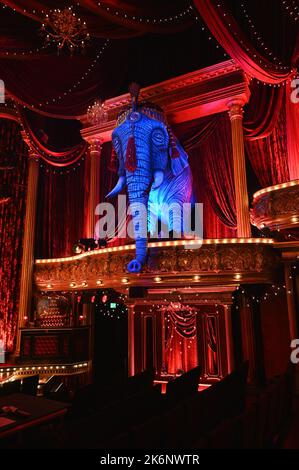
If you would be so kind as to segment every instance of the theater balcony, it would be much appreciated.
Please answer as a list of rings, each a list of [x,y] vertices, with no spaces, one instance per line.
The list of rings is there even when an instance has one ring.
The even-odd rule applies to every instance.
[[[196,240],[189,240],[150,242],[147,264],[141,274],[128,274],[126,267],[133,255],[135,245],[128,245],[117,247],[104,248],[64,258],[44,259],[36,260],[35,266],[34,277],[36,288],[40,291],[86,290],[102,287],[123,291],[129,286],[162,287],[183,288],[188,289],[192,286],[237,285],[241,283],[272,283],[275,279],[275,270],[279,261],[278,253],[273,249],[273,240],[264,238],[239,239],[205,239],[199,247]]]
[[[268,228],[271,230],[282,230],[295,228],[299,226],[299,180],[294,180],[288,182],[264,188],[255,193],[253,197],[253,201],[251,213],[251,220],[254,225],[261,229]]]

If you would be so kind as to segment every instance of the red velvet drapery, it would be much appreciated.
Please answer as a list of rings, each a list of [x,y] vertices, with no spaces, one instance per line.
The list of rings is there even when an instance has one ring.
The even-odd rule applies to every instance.
[[[197,120],[181,125],[175,127],[176,132],[187,151],[189,155],[189,160],[193,176],[193,186],[196,202],[203,202],[204,220],[204,238],[235,237],[236,216],[233,174],[231,132],[229,119],[227,114],[219,114],[214,116]]]
[[[44,48],[39,32],[41,25],[50,9],[57,8],[57,0],[19,0],[0,2],[8,6],[0,11],[6,27],[0,30],[0,77],[4,80],[7,89],[18,102],[38,112],[55,117],[71,118],[85,113],[88,105],[97,97],[115,96],[126,75],[128,58],[127,54],[128,42],[122,40],[150,33],[161,34],[180,32],[195,23],[194,11],[189,10],[190,0],[164,0],[163,2],[146,0],[141,3],[137,0],[116,2],[112,0],[97,2],[93,0],[81,0],[80,5],[74,4],[74,11],[86,24],[91,37],[92,47],[87,48],[86,55],[76,55],[72,57],[65,53],[58,57],[55,50]],[[158,20],[178,15],[177,21],[160,21]],[[68,1],[60,1],[58,7],[70,6]]]
[[[244,128],[245,143],[246,151],[252,167],[261,186],[264,187],[289,181],[290,177],[288,162],[287,137],[286,128],[285,95],[286,93],[285,86],[269,88],[254,81],[251,84],[251,98],[246,108],[243,128]]]
[[[277,68],[272,62],[261,55],[244,33],[234,18],[227,9],[224,10],[223,6],[220,2],[211,0],[194,0],[195,5],[203,19],[214,36],[231,57],[235,60],[248,75],[264,82],[275,84],[280,83],[290,77],[291,66],[288,70]]]
[[[255,48],[253,44],[243,32],[234,18],[227,9],[224,10],[223,4],[217,1],[211,0],[194,0],[195,5],[210,30],[219,43],[227,52],[242,68],[249,76],[269,84],[276,84],[286,83],[286,99],[287,149],[288,167],[290,179],[295,179],[299,178],[299,137],[298,122],[299,114],[298,105],[291,100],[291,94],[292,90],[291,80],[296,74],[296,66],[298,59],[298,52],[299,34],[297,31],[297,40],[292,57],[290,61],[289,67],[280,66],[271,61],[266,58]]]
[[[65,149],[58,151],[46,143],[48,142],[43,142],[41,138],[37,136],[29,122],[28,118],[26,114],[21,112],[23,129],[30,143],[31,149],[46,163],[52,166],[60,168],[70,166],[74,164],[80,160],[86,152],[88,146],[87,142],[82,140],[77,144]],[[43,135],[47,137],[42,128]]]
[[[38,199],[38,205],[36,235],[36,247],[35,252],[36,258],[46,258],[68,256],[72,254],[72,247],[84,233],[84,221],[85,217],[84,204],[84,195],[87,191],[88,179],[85,175],[85,160],[78,167],[72,167],[61,174],[52,172],[46,165],[40,168]]]
[[[198,358],[197,331],[196,318],[197,314],[195,310],[185,309],[183,305],[176,305],[170,304],[169,306],[162,310],[165,323],[165,358],[164,358],[166,370],[168,374],[173,374],[185,372],[197,366],[198,364]]]
[[[0,193],[6,188],[11,198],[8,202],[0,204],[0,339],[4,341],[5,348],[9,351],[13,350],[17,325],[17,321],[21,265],[20,261],[22,257],[22,243],[23,225],[25,213],[26,188],[27,170],[27,148],[21,138],[19,125],[12,121],[0,120],[1,156],[1,167],[4,162],[2,161],[3,153],[7,154],[9,158],[5,163],[13,165],[14,169],[0,170]]]

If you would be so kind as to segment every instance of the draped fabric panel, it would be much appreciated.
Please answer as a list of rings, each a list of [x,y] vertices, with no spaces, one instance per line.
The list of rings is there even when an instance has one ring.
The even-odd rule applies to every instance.
[[[287,70],[276,68],[275,65],[259,53],[243,32],[234,18],[227,10],[223,13],[220,3],[216,0],[194,0],[194,4],[210,30],[219,43],[227,52],[240,66],[248,75],[264,82],[272,84],[276,84],[285,81],[290,75],[291,67]]]
[[[165,363],[167,374],[173,374],[185,372],[197,366],[198,362],[197,340],[196,311],[184,308],[184,305],[173,305],[171,304],[163,310],[165,321],[166,342],[165,347]]]
[[[87,187],[89,179],[85,176],[85,161],[80,166],[69,169],[62,174],[52,172],[46,167],[40,168],[37,217],[36,238],[36,245],[35,254],[36,258],[46,258],[68,256],[72,254],[72,246],[78,239],[83,237],[85,216],[84,206],[85,194],[89,193]]]
[[[214,132],[207,141],[206,139],[201,146],[201,153],[204,157],[204,176],[205,188],[212,207],[222,223],[231,228],[236,229],[236,216],[235,197],[233,173],[232,158],[232,150],[231,129],[228,114],[223,114],[218,116],[217,126]]]
[[[227,11],[223,12],[222,4],[217,1],[211,0],[194,0],[195,5],[210,30],[219,43],[235,61],[239,64],[246,74],[251,77],[269,84],[280,84],[286,81],[286,93],[285,97],[286,115],[287,151],[287,155],[289,174],[290,179],[295,179],[299,178],[299,140],[298,119],[299,115],[298,106],[291,101],[291,94],[292,90],[290,80],[296,76],[296,68],[298,60],[299,40],[299,33],[297,28],[297,39],[295,43],[293,53],[288,68],[279,67],[259,53],[252,43],[242,31],[232,15]],[[266,131],[268,119],[272,117],[270,112],[266,112],[262,125]],[[280,30],[281,38],[285,32]],[[279,105],[279,96],[276,100]],[[253,137],[256,132],[252,131]],[[270,108],[273,103],[270,101]]]
[[[88,24],[91,36],[102,37],[124,38],[133,36],[137,36],[146,32],[154,33],[179,31],[182,27],[184,28],[192,22],[190,15],[186,14],[178,19],[181,21],[173,22],[146,21],[146,19],[167,18],[185,12],[191,4],[188,0],[163,0],[163,2],[156,0],[126,0],[107,0],[99,2],[92,0],[80,0],[80,6],[78,10],[81,19]],[[39,23],[43,22],[44,18],[42,11],[47,12],[51,9],[57,8],[57,0],[16,0],[5,0],[5,4],[12,8],[16,9],[19,13]],[[60,7],[69,6],[69,2],[61,2]],[[145,21],[139,21],[139,17],[143,17]]]
[[[265,187],[286,182],[290,180],[290,175],[288,166],[287,145],[285,110],[284,106],[282,106],[275,126],[270,134],[266,135],[266,137],[257,138],[253,140],[249,139],[245,139],[245,148],[252,167],[262,188]]]
[[[268,137],[277,125],[279,117],[285,102],[285,89],[284,85],[277,87],[268,87],[254,80],[251,81],[250,88],[251,95],[249,102],[245,107],[245,113],[243,125],[244,133],[246,139],[251,141]]]
[[[20,133],[20,128],[18,124],[12,121],[4,120],[0,120],[0,137],[1,155],[0,166],[4,165],[3,158],[3,152],[9,156],[8,162],[15,168],[7,170],[0,169],[0,193],[6,189],[11,198],[8,202],[0,203],[0,340],[4,341],[4,346],[7,351],[13,351],[17,324],[22,252],[23,229],[25,213],[27,170],[27,147],[22,140]]]
[[[22,122],[24,130],[30,142],[31,147],[41,159],[45,161],[46,163],[55,167],[60,167],[60,168],[72,165],[80,160],[86,152],[88,145],[86,141],[82,141],[75,145],[69,148],[62,150],[58,151],[52,148],[47,142],[48,138],[46,134],[43,129],[39,129],[40,135],[41,136],[37,136],[33,129],[30,125],[29,121],[25,113],[21,113],[22,117]]]
[[[299,105],[298,92],[295,93],[297,101],[293,102],[291,98],[294,96],[294,89],[292,86],[291,82],[288,82],[286,86],[286,129],[287,145],[288,161],[289,175],[291,180],[299,179],[299,114]],[[298,83],[297,83],[296,86],[298,91]],[[296,81],[298,82],[298,78]]]
[[[228,115],[224,113],[183,124],[175,127],[177,134],[188,153],[190,166],[192,171],[195,201],[203,203],[204,219],[204,238],[235,237],[236,217],[233,171],[232,154],[231,131]]]
[[[134,0],[118,2],[107,0],[100,3],[94,0],[81,0],[79,5],[74,2],[74,11],[86,24],[91,37],[91,47],[86,49],[86,55],[79,54],[72,57],[68,54],[57,55],[55,48],[45,48],[39,32],[47,11],[57,8],[57,0],[24,0],[0,2],[1,16],[4,26],[0,32],[0,74],[6,85],[7,89],[18,102],[45,115],[69,118],[84,114],[88,105],[96,98],[100,96],[104,99],[119,94],[118,90],[128,71],[130,39],[147,34],[172,34],[182,31],[195,24],[195,16],[193,11],[189,10],[191,0],[166,0],[162,2],[155,0]],[[176,21],[158,21],[159,18],[166,18],[181,14]],[[64,0],[58,3],[61,9],[71,4]],[[8,5],[3,10],[2,4]],[[144,20],[140,21],[141,16]]]

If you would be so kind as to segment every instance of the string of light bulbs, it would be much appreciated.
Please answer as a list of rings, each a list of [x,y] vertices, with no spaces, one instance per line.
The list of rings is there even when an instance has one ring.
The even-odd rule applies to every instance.
[[[263,49],[264,53],[267,54],[270,59],[276,62],[280,65],[284,65],[280,59],[276,56],[275,55],[266,44],[266,40],[262,37],[260,32],[258,32],[256,27],[251,17],[249,16],[247,8],[248,8],[248,4],[247,0],[243,0],[243,2],[240,6],[242,10],[244,16],[247,20],[250,28],[256,41],[258,42],[260,48]]]
[[[25,106],[24,104],[23,108],[29,107],[32,109],[38,110],[38,109],[48,105],[52,103],[55,103],[60,101],[68,95],[69,93],[74,92],[89,75],[95,67],[102,56],[102,55],[108,46],[111,40],[107,39],[106,39],[104,44],[98,52],[96,56],[93,60],[91,64],[88,68],[76,82],[65,91],[61,94],[59,95],[55,98],[52,97],[47,99],[42,102],[39,103],[39,108],[36,107],[32,105]]]
[[[299,17],[299,7],[298,2],[296,5],[296,1],[292,0],[288,3],[288,1],[287,0],[283,0],[282,3],[282,5],[286,12],[289,14],[290,18],[296,22],[298,21]]]
[[[192,16],[193,12],[193,6],[191,2],[188,7],[181,11],[177,13],[167,17],[159,18],[150,18],[142,17],[135,15],[131,15],[115,8],[112,8],[103,4],[102,2],[97,2],[98,7],[104,10],[108,13],[137,23],[142,23],[161,24],[171,22],[179,21],[188,15]]]
[[[221,4],[221,0],[218,0],[217,6],[220,11],[220,13],[223,17],[228,16],[228,14],[224,6],[222,2]],[[273,64],[274,68],[276,68],[278,70],[288,70],[289,68],[288,66]],[[233,31],[233,33],[236,38],[243,47],[245,46],[243,39],[239,38],[239,37],[236,31]],[[258,62],[265,67],[266,70],[268,67],[268,63],[263,58],[259,58],[261,59],[258,59]],[[251,50],[247,47],[246,46],[246,51],[248,52]]]

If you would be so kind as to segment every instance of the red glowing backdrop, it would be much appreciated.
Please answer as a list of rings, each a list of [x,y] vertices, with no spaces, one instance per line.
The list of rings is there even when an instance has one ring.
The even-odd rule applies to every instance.
[[[0,284],[0,339],[4,341],[5,348],[9,351],[13,351],[17,324],[18,303],[19,295],[20,276],[22,253],[22,239],[25,210],[27,170],[27,147],[23,141],[20,134],[20,127],[16,122],[0,119],[1,157],[0,184],[0,192],[7,191],[10,198],[8,202],[0,203]]]

